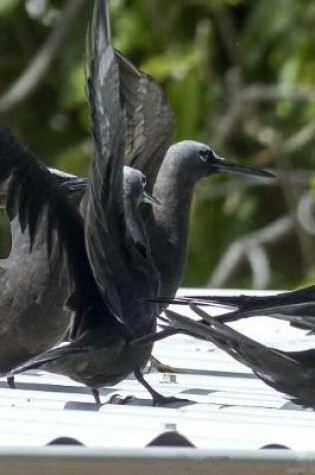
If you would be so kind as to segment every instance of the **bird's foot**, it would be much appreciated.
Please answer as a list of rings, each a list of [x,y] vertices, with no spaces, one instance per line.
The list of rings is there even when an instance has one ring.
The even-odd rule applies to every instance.
[[[15,381],[14,376],[8,376],[7,378],[7,382],[8,386],[12,389],[15,389],[16,388],[15,383]]]
[[[106,404],[122,405],[126,404],[135,398],[133,396],[129,396],[123,397],[119,394],[115,394],[113,395],[112,395]]]
[[[162,395],[152,388],[150,384],[145,380],[140,369],[135,369],[134,374],[136,378],[147,390],[150,394],[153,400],[153,406],[164,406],[170,404],[176,404],[177,407],[181,407],[181,406],[189,404],[193,404],[193,401],[192,401],[185,399],[181,399],[174,397],[166,397]]]

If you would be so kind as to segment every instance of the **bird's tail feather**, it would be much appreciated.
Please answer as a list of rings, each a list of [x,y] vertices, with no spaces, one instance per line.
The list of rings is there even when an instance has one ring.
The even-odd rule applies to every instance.
[[[216,316],[216,320],[222,323],[228,323],[242,319],[251,317],[268,316],[284,320],[299,328],[315,329],[314,309],[315,309],[315,286],[311,286],[306,288],[290,292],[286,292],[269,296],[250,296],[246,295],[234,296],[197,296],[178,297],[173,299],[161,297],[150,300],[158,303],[182,305],[190,305],[193,303],[199,306],[225,308],[233,311]],[[306,325],[305,322],[306,317],[310,319]]]
[[[284,366],[288,369],[290,368],[295,371],[298,369],[298,364],[292,359],[280,351],[265,346],[240,333],[226,325],[221,323],[193,304],[191,304],[191,308],[203,319],[208,323],[208,326],[184,316],[169,310],[165,311],[172,327],[182,331],[191,336],[212,342],[218,347],[232,356],[233,358],[249,367],[258,374],[270,377],[276,377],[278,371],[282,371]]]

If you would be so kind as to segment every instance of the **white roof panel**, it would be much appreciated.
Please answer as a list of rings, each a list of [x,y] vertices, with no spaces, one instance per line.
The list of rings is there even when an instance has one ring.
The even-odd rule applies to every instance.
[[[149,371],[145,377],[155,389],[165,395],[171,395],[191,400],[192,404],[175,405],[176,407],[152,407],[149,394],[132,376],[113,388],[105,388],[100,392],[103,404],[116,392],[123,397],[129,395],[135,396],[127,405],[104,404],[100,407],[96,406],[89,390],[65,377],[34,371],[16,377],[16,390],[8,389],[5,380],[0,380],[0,446],[16,450],[20,447],[39,450],[59,439],[66,438],[92,449],[113,450],[139,450],[145,448],[160,436],[166,445],[178,438],[179,442],[184,441],[197,449],[211,451],[256,451],[261,448],[275,445],[293,450],[310,451],[315,450],[315,412],[295,406],[285,397],[260,381],[245,367],[209,343],[178,335],[157,343],[154,348],[154,356],[164,363],[179,368],[182,372],[175,374],[165,374]],[[263,317],[236,322],[234,326],[257,340],[283,348],[292,347],[311,347],[314,343],[314,337],[307,336],[306,332],[292,328],[285,322]],[[180,306],[179,311],[190,312]]]

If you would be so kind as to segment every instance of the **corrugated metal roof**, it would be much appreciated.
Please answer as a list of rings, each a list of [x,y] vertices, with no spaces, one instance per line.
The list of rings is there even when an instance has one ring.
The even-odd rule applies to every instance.
[[[184,336],[175,336],[155,344],[154,355],[162,362],[181,369],[181,374],[164,374],[152,371],[145,376],[156,390],[166,395],[172,395],[193,401],[174,407],[152,407],[150,397],[144,388],[132,377],[113,388],[104,388],[101,393],[102,402],[106,402],[112,394],[118,393],[123,397],[130,395],[135,397],[126,405],[104,405],[97,407],[88,389],[64,377],[40,372],[32,372],[16,377],[17,390],[7,388],[5,380],[0,380],[0,446],[15,446],[43,447],[61,438],[69,438],[89,447],[110,449],[119,448],[142,448],[147,446],[159,436],[163,435],[168,445],[169,436],[182,435],[188,443],[200,449],[232,450],[257,450],[274,444],[297,450],[313,450],[315,446],[313,435],[315,428],[315,413],[298,407],[256,378],[249,369],[235,361],[213,345]],[[233,324],[238,329],[262,342],[281,348],[311,347],[314,343],[314,337],[306,336],[306,332],[291,328],[287,323],[267,318],[251,319]]]
[[[105,388],[100,392],[103,404],[116,392],[124,397],[132,394],[133,398],[126,405],[96,405],[88,389],[64,377],[40,372],[32,372],[16,377],[17,390],[8,389],[5,379],[0,381],[0,473],[75,473],[84,473],[89,465],[89,475],[108,473],[145,473],[151,459],[151,475],[167,467],[169,473],[217,473],[246,473],[255,468],[255,473],[286,473],[289,466],[292,473],[315,473],[314,457],[307,454],[292,457],[293,451],[314,451],[315,413],[296,406],[283,396],[257,379],[248,368],[238,363],[213,345],[184,336],[175,336],[155,344],[154,355],[162,362],[180,369],[179,374],[165,374],[150,370],[146,375],[147,380],[161,393],[191,400],[191,402],[165,407],[152,407],[151,399],[145,390],[132,376],[113,388]],[[314,345],[314,337],[291,327],[287,323],[263,317],[234,323],[235,327],[259,341],[281,348],[306,348]],[[46,447],[60,443],[84,445],[85,449],[72,447]],[[161,446],[194,447],[183,449],[162,450]],[[286,448],[292,451],[267,451],[262,448]]]

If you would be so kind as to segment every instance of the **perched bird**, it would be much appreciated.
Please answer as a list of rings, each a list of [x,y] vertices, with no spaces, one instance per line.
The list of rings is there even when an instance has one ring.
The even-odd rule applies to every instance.
[[[155,331],[155,313],[148,314],[148,306],[143,306],[140,302],[135,309],[136,302],[132,302],[134,295],[133,291],[137,286],[135,280],[126,290],[133,312],[139,311],[139,322],[136,314],[133,318],[136,319],[135,324],[131,321],[126,324],[115,317],[98,303],[97,307],[91,302],[90,313],[79,320],[72,342],[59,348],[47,351],[31,359],[15,369],[10,376],[29,369],[40,368],[47,371],[67,376],[90,387],[95,397],[97,403],[100,403],[98,388],[107,385],[115,385],[134,371],[138,375],[138,379],[142,382],[142,376],[139,369],[146,363],[151,353],[152,345],[143,345],[140,349],[129,344],[133,338],[143,333],[150,333]],[[139,252],[143,259],[147,251],[145,237],[137,224],[137,215],[135,211],[143,200],[156,204],[154,198],[144,192],[144,178],[141,173],[125,166],[124,193],[125,198],[124,202],[126,221],[129,225],[127,232],[129,241],[127,251]],[[157,394],[154,403],[164,402],[163,397],[156,393],[148,386],[153,395]],[[158,277],[153,269],[153,285],[158,287]],[[72,306],[76,306],[76,297],[72,297]],[[134,243],[136,249],[129,248],[130,243]],[[138,328],[136,324],[144,326]],[[148,280],[145,274],[144,281]],[[134,277],[139,273],[136,271]],[[145,266],[142,271],[146,271]]]
[[[57,186],[43,166],[34,160],[30,164],[22,153],[19,158],[23,165],[13,162],[5,163],[9,170],[4,167],[3,179],[16,167],[18,171],[14,187],[8,191],[14,196],[14,211],[18,214],[20,223],[28,222],[31,238],[34,234],[43,205],[48,209],[48,249],[54,249],[51,242],[53,233],[57,234],[57,245],[65,250],[71,285],[71,294],[66,303],[73,313],[71,335],[73,340],[67,345],[44,353],[15,368],[8,377],[31,368],[41,367],[49,371],[64,374],[87,385],[92,389],[95,399],[99,403],[98,387],[119,382],[133,371],[137,379],[149,390],[155,403],[170,402],[173,398],[163,398],[144,381],[141,370],[150,357],[152,344],[137,346],[132,342],[155,332],[157,305],[143,302],[144,297],[157,297],[159,290],[159,275],[154,264],[139,207],[144,196],[144,177],[141,172],[128,168],[123,168],[123,158],[126,151],[125,110],[121,107],[120,98],[118,62],[110,43],[108,26],[104,23],[106,2],[102,0],[96,0],[92,25],[96,25],[91,46],[91,74],[88,79],[88,89],[91,119],[95,150],[90,169],[83,219],[59,188],[53,195],[52,189]],[[31,171],[33,183],[43,190],[33,207],[32,200],[36,190],[24,186]],[[108,107],[103,107],[103,97]],[[39,180],[41,172],[43,185]],[[25,193],[24,200],[19,199]]]
[[[119,68],[119,88],[121,105],[126,111],[126,154],[124,160],[125,165],[131,166],[142,171],[147,179],[147,190],[161,201],[161,206],[143,209],[143,215],[154,261],[160,275],[160,295],[173,298],[183,278],[186,257],[190,209],[194,187],[199,180],[210,175],[222,172],[266,178],[274,178],[272,173],[230,162],[215,154],[209,146],[198,142],[187,140],[171,145],[175,124],[174,116],[161,88],[152,77],[140,71],[126,58],[119,51],[114,52]],[[109,107],[102,89],[103,78],[101,74],[97,76],[91,68],[91,51],[93,44],[93,38],[97,33],[98,23],[92,23],[88,33],[87,52],[88,64],[87,71],[88,77],[94,81],[98,99],[104,109]],[[103,21],[109,26],[109,17],[107,9]],[[89,105],[93,108],[94,96],[89,95]],[[99,54],[95,50],[93,55]],[[161,309],[165,306],[161,304]]]
[[[153,190],[154,195],[165,205],[151,210],[152,214],[147,225],[153,258],[161,275],[161,286],[160,295],[164,297],[173,297],[181,283],[184,271],[189,230],[189,222],[190,208],[194,187],[199,180],[208,176],[223,172],[256,177],[274,177],[270,172],[259,170],[228,161],[217,155],[211,148],[204,144],[192,141],[185,141],[172,145],[169,149],[159,170]]]
[[[237,360],[250,368],[258,378],[268,385],[290,397],[294,403],[315,409],[315,350],[311,349],[300,351],[284,351],[268,347],[249,338],[226,325],[219,322],[197,306],[191,303],[191,308],[203,319],[198,322],[172,311],[166,310],[167,319],[175,331],[211,342]]]
[[[45,245],[47,267],[59,254],[55,247],[63,249],[62,259],[66,261],[72,284],[69,291],[71,295],[66,304],[74,314],[74,342],[57,349],[49,351],[16,368],[8,377],[31,367],[44,367],[55,372],[65,374],[92,387],[95,398],[99,402],[97,386],[117,383],[135,369],[138,378],[150,391],[155,397],[155,403],[166,401],[144,381],[139,369],[137,357],[141,362],[149,357],[152,345],[140,351],[128,343],[132,338],[133,331],[112,314],[102,298],[97,288],[85,253],[83,220],[56,180],[31,152],[22,146],[5,130],[0,128],[0,182],[11,177],[7,198],[7,213],[21,228],[23,234],[29,232],[29,247],[24,250],[26,255],[36,244],[37,239],[41,238]],[[156,200],[144,191],[145,180],[141,172],[125,167],[123,184],[124,188],[123,212],[127,225],[121,242],[127,241],[126,253],[133,252],[135,260],[135,275],[139,272],[143,281],[147,279],[145,266],[141,266],[137,253],[150,261],[149,252],[146,248],[146,238],[137,224],[142,220],[132,209],[137,208],[142,200],[157,204]],[[158,276],[154,268],[149,270],[153,287],[158,291]],[[144,331],[155,331],[155,312],[150,319],[147,330],[144,325]],[[142,281],[140,284],[140,296],[135,298],[140,315],[145,307],[140,301]],[[46,228],[42,226],[42,215],[48,220]],[[127,287],[128,298],[132,298],[133,294]],[[31,182],[22,179],[25,172]],[[119,212],[116,219],[120,222]],[[134,248],[128,246],[133,243]]]

